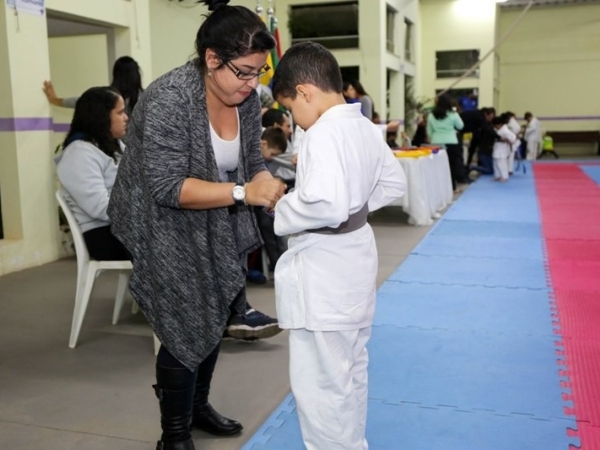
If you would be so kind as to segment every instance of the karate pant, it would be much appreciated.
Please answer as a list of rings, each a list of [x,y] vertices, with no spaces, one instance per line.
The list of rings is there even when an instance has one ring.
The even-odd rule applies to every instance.
[[[509,175],[508,158],[493,158],[494,170],[494,178],[499,178],[504,180],[508,179]]]
[[[515,168],[515,158],[517,150],[512,149],[509,156],[508,161],[508,168],[509,174],[512,174],[514,172]]]
[[[528,138],[527,143],[527,152],[526,159],[529,160],[533,160],[537,159],[540,150],[541,142],[537,140],[533,139],[529,140]]]
[[[296,403],[303,440],[307,450],[368,450],[368,445],[365,437],[368,391],[368,377],[367,373],[368,359],[366,344],[370,337],[371,327],[358,330],[336,331],[311,331],[304,329],[290,329],[289,339],[290,345],[290,379],[291,387]]]

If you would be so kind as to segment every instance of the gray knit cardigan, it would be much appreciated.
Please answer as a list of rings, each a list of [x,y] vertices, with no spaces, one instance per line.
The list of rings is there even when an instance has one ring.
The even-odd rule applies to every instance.
[[[194,371],[220,341],[230,312],[230,304],[241,313],[245,307],[245,265],[247,254],[261,245],[260,234],[253,215],[248,207],[227,207],[204,210],[181,209],[179,203],[180,190],[185,179],[189,177],[218,182],[219,174],[211,141],[204,82],[196,61],[192,61],[160,77],[146,89],[136,106],[126,136],[127,149],[120,163],[116,181],[112,191],[108,211],[115,235],[132,254],[133,270],[129,288],[162,344],[187,368]],[[254,91],[239,107],[241,148],[237,171],[230,173],[230,180],[243,184],[259,172],[266,169],[260,150],[261,120],[258,96]]]

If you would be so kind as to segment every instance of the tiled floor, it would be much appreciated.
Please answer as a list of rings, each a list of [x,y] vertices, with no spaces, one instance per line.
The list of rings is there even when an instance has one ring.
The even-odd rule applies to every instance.
[[[112,274],[101,275],[93,292],[77,347],[74,351],[67,347],[75,286],[76,265],[74,259],[65,259],[50,264],[0,277],[0,449],[23,450],[143,450],[153,449],[160,433],[158,406],[151,387],[154,381],[154,359],[151,332],[141,314],[134,316],[125,310],[119,325],[110,325],[116,280]],[[228,340],[223,342],[220,359],[214,376],[211,402],[221,413],[241,421],[246,428],[240,436],[231,438],[216,438],[201,432],[193,433],[197,448],[205,450],[239,450],[289,392],[287,369],[287,336],[285,331],[272,339],[253,343]],[[388,208],[371,216],[370,221],[377,237],[380,259],[378,283],[382,283],[398,266],[431,228],[407,226],[407,217],[397,208]],[[271,282],[262,286],[249,286],[249,297],[253,306],[270,315],[275,313],[273,287]]]

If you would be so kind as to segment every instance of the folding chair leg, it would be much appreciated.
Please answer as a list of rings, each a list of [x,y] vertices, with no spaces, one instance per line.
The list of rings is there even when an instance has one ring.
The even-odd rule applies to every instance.
[[[93,269],[88,268],[83,281],[82,279],[82,284],[77,287],[76,297],[73,316],[69,345],[70,348],[75,348],[77,344],[78,339],[81,328],[89,301],[95,278]]]
[[[130,276],[130,271],[120,271],[119,274],[118,283],[115,302],[113,313],[112,324],[116,325],[123,307],[125,294]]]

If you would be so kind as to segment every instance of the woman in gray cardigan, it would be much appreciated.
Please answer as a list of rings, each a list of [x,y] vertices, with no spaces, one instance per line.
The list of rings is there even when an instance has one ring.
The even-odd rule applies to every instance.
[[[192,425],[215,434],[234,434],[242,430],[241,424],[218,414],[208,402],[208,390],[231,307],[243,315],[245,307],[245,267],[248,253],[261,246],[258,228],[249,205],[273,208],[286,187],[267,172],[260,150],[260,105],[256,89],[259,77],[266,72],[266,57],[276,43],[260,17],[247,8],[227,5],[228,0],[204,1],[212,11],[198,31],[196,42],[198,58],[160,77],[147,88],[137,105],[129,125],[126,141],[128,148],[121,162],[108,207],[114,233],[131,253],[134,267],[129,288],[162,344],[157,358],[155,391],[160,401],[162,433],[157,449],[194,449],[189,429]]]

